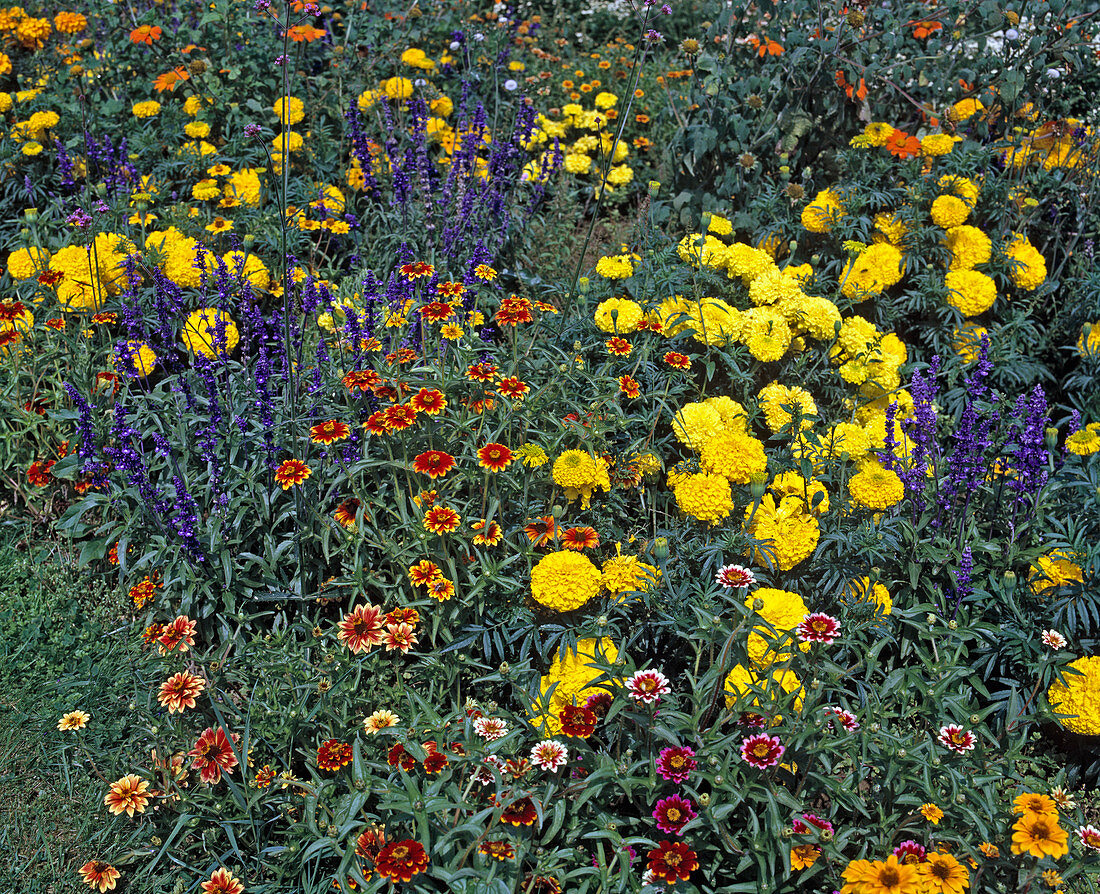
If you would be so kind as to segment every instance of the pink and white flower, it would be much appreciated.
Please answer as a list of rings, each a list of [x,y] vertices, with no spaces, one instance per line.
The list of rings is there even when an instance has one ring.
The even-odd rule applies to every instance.
[[[797,627],[797,634],[802,642],[818,642],[826,644],[832,644],[840,634],[840,625],[839,620],[824,613],[812,613],[806,615]]]
[[[540,768],[548,772],[555,772],[567,762],[568,756],[568,749],[560,743],[554,740],[546,740],[532,747],[530,755],[531,762]]]
[[[1083,846],[1091,850],[1100,851],[1100,830],[1092,825],[1087,825],[1077,829],[1077,834],[1080,841]]]
[[[716,582],[728,589],[746,589],[756,582],[755,574],[746,567],[734,564],[729,564],[719,569],[716,575]]]
[[[846,731],[852,732],[858,730],[860,726],[855,714],[845,709],[834,706],[828,706],[824,710],[829,719],[836,718]]]
[[[653,704],[659,701],[660,697],[671,692],[668,678],[661,672],[657,670],[636,671],[626,684],[631,697],[640,704]]]
[[[503,774],[505,767],[505,763],[502,759],[495,755],[490,754],[485,757],[482,765],[477,768],[472,775],[472,780],[483,786],[491,784],[496,780],[493,771],[494,768],[498,774]]]
[[[507,723],[499,718],[489,717],[482,716],[475,719],[473,725],[475,732],[481,737],[487,741],[495,741],[505,736],[508,731]]]
[[[785,747],[781,743],[780,739],[766,734],[757,734],[743,739],[741,750],[741,757],[752,766],[762,770],[777,765],[785,751]]]
[[[1059,651],[1068,645],[1067,639],[1059,632],[1052,629],[1042,631],[1042,643],[1055,651]]]
[[[937,737],[939,743],[950,750],[961,754],[971,751],[975,748],[976,738],[974,734],[960,726],[953,724],[942,726]]]

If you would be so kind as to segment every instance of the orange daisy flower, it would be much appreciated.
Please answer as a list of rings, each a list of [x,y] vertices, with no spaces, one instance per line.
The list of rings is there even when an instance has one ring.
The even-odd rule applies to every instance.
[[[503,535],[500,525],[495,521],[489,522],[487,527],[485,520],[484,519],[471,525],[472,530],[477,532],[473,539],[475,545],[497,546],[500,543]]]
[[[530,391],[530,387],[516,376],[511,376],[502,379],[498,384],[497,391],[503,396],[517,399],[521,399]]]
[[[190,74],[187,68],[180,66],[171,71],[163,73],[157,76],[153,85],[158,93],[163,92],[166,90],[173,92],[177,84],[190,78]]]
[[[920,142],[917,138],[895,128],[884,147],[894,156],[903,159],[913,157],[920,154]]]
[[[524,532],[536,547],[546,544],[554,538],[556,529],[556,524],[553,516],[543,516],[529,522],[524,528]]]
[[[196,700],[206,687],[206,681],[202,678],[186,672],[181,672],[172,676],[161,685],[158,696],[158,702],[163,706],[168,707],[169,713],[183,712],[185,708],[195,708]]]
[[[110,890],[115,890],[117,880],[122,876],[119,871],[104,861],[92,860],[83,865],[79,870],[86,885],[102,893]]]
[[[159,40],[163,33],[161,28],[157,26],[142,25],[134,29],[130,32],[129,38],[132,43],[151,45],[154,41]]]
[[[579,552],[588,549],[598,548],[600,542],[598,532],[590,526],[571,527],[563,531],[561,537],[561,543],[563,547]]]
[[[443,393],[436,389],[422,388],[411,398],[410,403],[415,410],[431,416],[437,415],[443,412],[447,405],[446,399]]]
[[[428,586],[433,581],[442,575],[441,569],[435,563],[428,560],[422,560],[418,563],[410,567],[408,573],[411,582],[414,587]]]
[[[413,406],[409,405],[398,404],[387,408],[384,412],[385,420],[391,431],[400,431],[406,429],[414,424],[417,411]]]
[[[609,352],[617,356],[629,356],[632,351],[632,346],[629,341],[621,337],[616,336],[606,340],[605,345]]]
[[[532,303],[527,299],[513,295],[502,300],[499,308],[495,315],[495,319],[502,325],[508,325],[515,327],[522,323],[529,323],[534,321],[531,313]]]
[[[181,653],[187,651],[195,645],[195,633],[198,622],[190,620],[186,615],[180,615],[163,628],[161,636],[157,640],[161,648],[161,653],[170,652],[178,648]]]
[[[453,508],[443,506],[433,508],[424,516],[423,525],[428,531],[441,535],[453,532],[458,528],[461,522],[461,517]]]
[[[349,530],[354,528],[356,523],[356,516],[361,502],[356,498],[348,498],[339,504],[333,515],[334,518],[340,525]]]
[[[398,650],[403,654],[408,652],[418,641],[412,626],[406,623],[398,623],[396,624],[388,624],[383,635],[383,641],[386,651]]]
[[[918,39],[923,39],[928,37],[932,34],[943,29],[943,23],[936,21],[919,21],[909,23],[913,28],[914,37]]]
[[[243,894],[245,887],[231,872],[224,868],[219,868],[213,872],[209,880],[201,883],[200,887],[204,894]]]
[[[300,24],[287,29],[286,36],[294,43],[304,42],[308,43],[321,38],[328,32],[324,29],[319,29],[307,24]]]
[[[444,451],[430,450],[415,456],[414,461],[414,471],[425,474],[434,479],[444,476],[453,469],[456,463],[454,457]]]
[[[285,492],[291,487],[302,483],[309,478],[312,472],[311,468],[300,460],[294,459],[289,459],[282,462],[275,472],[275,480]]]
[[[441,602],[448,600],[455,594],[456,590],[452,581],[440,575],[428,585],[428,595]]]
[[[348,425],[336,420],[330,420],[311,427],[310,432],[311,442],[329,445],[340,440],[346,439],[350,434],[350,429]]]
[[[494,381],[498,372],[498,367],[493,364],[486,362],[479,363],[470,365],[466,371],[466,375],[470,380],[483,383],[488,383]]]
[[[478,450],[479,465],[493,472],[499,472],[505,469],[514,459],[513,453],[507,446],[497,443],[489,443]]]
[[[113,815],[121,815],[124,811],[131,819],[135,813],[144,813],[149,801],[149,782],[134,774],[129,774],[110,784],[110,792],[104,797],[104,801]]]
[[[339,622],[337,638],[342,643],[348,646],[355,655],[364,650],[369,652],[373,647],[382,644],[383,613],[380,607],[368,604],[357,606]]]

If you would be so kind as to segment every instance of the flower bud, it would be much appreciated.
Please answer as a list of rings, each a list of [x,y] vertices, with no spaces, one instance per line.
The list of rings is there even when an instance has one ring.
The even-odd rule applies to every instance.
[[[608,619],[606,615],[602,615],[598,617],[596,622],[598,627],[602,628],[607,626],[608,622]]]
[[[1045,438],[1046,446],[1051,450],[1056,448],[1058,441],[1058,429],[1055,427],[1047,427],[1045,430]]]
[[[953,619],[948,622],[948,628],[953,631],[958,628],[958,622]]]
[[[750,492],[754,500],[761,500],[766,490],[767,481],[767,477],[766,473],[757,472],[752,474],[750,481]]]
[[[35,208],[27,208],[24,212],[24,216],[25,220],[32,223],[36,221],[38,216],[38,210]]]
[[[656,180],[650,180],[648,183],[648,190],[650,197],[656,197],[659,191],[661,185],[660,181]]]
[[[936,624],[936,617],[934,613],[928,613],[926,616],[926,620],[927,624],[932,625]]]
[[[506,661],[502,661],[498,669],[499,674],[506,677],[510,672],[510,664]]]
[[[976,714],[972,714],[969,718],[970,725],[977,725],[980,721],[980,716]]]
[[[658,560],[663,561],[668,559],[670,554],[668,539],[665,537],[656,537],[654,543],[654,555]]]
[[[754,611],[758,612],[762,611],[765,605],[764,600],[760,598],[755,598],[753,601],[752,607]]]
[[[714,777],[714,781],[715,785],[721,785],[724,781],[724,777],[720,774],[719,774]]]
[[[699,806],[705,808],[709,806],[711,799],[710,793],[703,793],[699,794],[698,799]]]
[[[585,295],[589,292],[590,281],[588,277],[581,277],[578,281],[578,290],[581,295]]]
[[[788,839],[792,837],[794,833],[793,827],[787,826],[782,829],[781,836],[784,839]]]

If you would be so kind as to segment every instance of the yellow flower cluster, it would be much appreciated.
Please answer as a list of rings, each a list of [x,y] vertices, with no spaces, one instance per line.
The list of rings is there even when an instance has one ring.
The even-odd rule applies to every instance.
[[[573,449],[563,452],[554,463],[552,473],[553,481],[565,491],[566,499],[570,502],[579,498],[583,509],[589,508],[593,492],[598,489],[605,492],[610,492],[610,479],[606,463],[602,458],[596,459],[585,451]]]
[[[801,431],[812,427],[814,421],[804,417],[818,414],[816,404],[809,392],[799,386],[784,386],[775,381],[761,389],[758,395],[766,423],[773,434],[778,434],[786,427],[791,425],[793,420],[792,409],[797,410],[801,418],[799,425]]]
[[[860,471],[849,480],[848,485],[849,494],[853,505],[879,511],[889,508],[897,504],[904,496],[904,485],[897,473],[882,466],[875,460],[868,460],[861,466]]]
[[[720,475],[704,473],[686,475],[677,477],[673,490],[679,508],[686,514],[708,524],[717,524],[727,517],[733,511],[732,493],[728,480]]]
[[[787,669],[778,669],[759,671],[748,669],[738,663],[730,672],[724,682],[726,708],[731,710],[749,696],[753,696],[752,701],[742,706],[748,708],[758,708],[762,707],[757,690],[763,690],[764,698],[771,702],[790,694],[795,693],[794,707],[795,711],[801,711],[803,704],[802,685],[800,680],[794,672]],[[781,718],[776,717],[773,722],[780,722]]]
[[[98,233],[89,246],[72,245],[62,248],[49,259],[50,271],[63,274],[54,287],[60,304],[68,311],[98,310],[106,297],[119,294],[125,286],[125,258],[136,249],[126,237],[113,233]]]
[[[810,611],[798,593],[780,589],[763,587],[753,591],[745,600],[745,606],[754,610],[755,614],[769,626],[756,624],[749,635],[747,646],[750,659],[755,668],[766,669],[778,661],[786,661],[791,657],[789,653],[779,651],[777,643],[779,638],[795,629]],[[810,643],[803,643],[799,646],[804,653],[810,650]]]
[[[969,317],[976,316],[988,310],[996,300],[997,295],[995,282],[987,275],[972,269],[962,269],[949,271],[945,278],[945,285],[949,292],[948,303],[959,310],[963,315]]]
[[[1081,657],[1068,665],[1069,672],[1064,674],[1064,683],[1055,682],[1048,690],[1047,697],[1055,713],[1069,716],[1058,718],[1058,722],[1067,729],[1081,735],[1100,735],[1100,656]]]
[[[835,226],[837,221],[846,213],[841,203],[840,195],[832,189],[826,189],[818,192],[813,201],[802,210],[801,217],[802,226],[811,232],[821,234],[830,232]]]
[[[1084,582],[1083,569],[1077,564],[1075,555],[1065,550],[1056,549],[1041,557],[1029,569],[1029,582],[1036,593],[1040,595],[1054,592],[1061,588]]]
[[[559,612],[572,611],[584,605],[599,593],[603,587],[602,573],[588,558],[574,551],[565,550],[546,554],[532,570],[531,577],[532,596],[537,603],[546,608]]]
[[[611,298],[599,303],[594,315],[594,322],[601,331],[622,336],[635,332],[644,318],[644,312],[638,303],[628,298]]]
[[[208,307],[197,310],[188,315],[181,333],[181,339],[189,351],[201,354],[210,359],[228,356],[239,342],[239,332],[233,320],[220,310]],[[221,340],[218,335],[219,324],[224,328]]]
[[[592,685],[604,672],[593,664],[614,665],[619,655],[612,639],[605,637],[600,639],[591,638],[578,640],[576,653],[563,648],[555,657],[547,674],[541,677],[540,690],[546,709],[542,710],[538,704],[532,705],[530,717],[534,725],[541,728],[546,736],[558,735],[562,731],[559,715],[564,706],[575,704],[583,705],[589,696],[603,690]]]
[[[598,178],[607,167],[606,182],[594,185],[597,193],[606,190],[610,195],[616,187],[632,182],[635,173],[626,161],[631,153],[626,138],[617,140],[612,115],[607,112],[618,103],[617,95],[604,91],[594,98],[594,109],[589,110],[574,102],[565,104],[561,109],[560,118],[552,118],[540,113],[533,130],[523,148],[541,154],[524,167],[524,180],[543,179],[549,170],[555,140],[563,155],[563,166],[568,173],[576,175],[595,174]]]
[[[777,502],[773,495],[765,494],[757,506],[749,505],[745,512],[745,531],[753,539],[761,542],[760,546],[750,548],[749,553],[757,564],[788,571],[812,555],[818,543],[820,531],[817,519],[807,511],[804,501],[800,496],[783,497]]]
[[[1034,163],[1049,171],[1058,168],[1076,168],[1089,161],[1095,151],[1096,131],[1093,127],[1087,127],[1078,119],[1068,118],[1060,122],[1045,123],[1029,133],[1020,135],[1018,144],[1006,151],[1005,160],[1017,168]]]

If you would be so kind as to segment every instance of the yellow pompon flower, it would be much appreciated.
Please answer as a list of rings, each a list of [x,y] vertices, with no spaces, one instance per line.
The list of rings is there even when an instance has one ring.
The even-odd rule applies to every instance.
[[[684,405],[675,415],[672,422],[673,432],[681,444],[695,451],[700,451],[706,442],[726,428],[721,415],[716,408],[705,403],[695,402]]]
[[[841,204],[840,196],[831,189],[819,191],[813,201],[802,210],[801,217],[802,226],[811,232],[822,234],[830,232],[834,227],[839,219],[846,213]]]
[[[608,691],[594,683],[604,672],[596,664],[614,665],[618,657],[618,651],[613,641],[608,636],[601,639],[578,639],[576,653],[563,647],[555,657],[547,674],[540,679],[541,700],[546,704],[545,711],[538,703],[531,706],[530,717],[533,724],[542,729],[546,736],[560,735],[561,731],[560,711],[567,705],[584,705],[588,698]]]
[[[1088,456],[1100,452],[1100,423],[1089,423],[1085,428],[1067,435],[1064,448],[1070,453],[1079,456]]]
[[[1024,235],[1016,233],[1005,251],[1006,257],[1013,263],[1009,275],[1015,285],[1026,292],[1036,289],[1046,280],[1047,270],[1044,257]]]
[[[273,111],[278,117],[281,124],[285,126],[297,124],[304,118],[304,104],[301,99],[294,97],[280,97],[273,106]]]
[[[622,336],[635,332],[644,318],[643,308],[636,302],[627,298],[612,298],[604,301],[598,305],[594,314],[594,322],[601,331]]]
[[[745,511],[746,533],[755,540],[761,541],[763,546],[750,548],[749,552],[757,564],[773,566],[780,570],[788,571],[812,555],[818,543],[820,532],[818,520],[805,511],[803,500],[798,497],[786,497],[777,503],[773,495],[765,494],[757,505],[750,504]]]
[[[754,476],[766,471],[767,459],[762,442],[743,432],[724,430],[706,440],[701,451],[700,465],[704,472],[721,475],[732,483],[749,484]]]
[[[566,500],[570,502],[579,498],[583,509],[589,508],[593,492],[598,489],[606,493],[610,491],[610,479],[606,463],[601,459],[594,459],[587,451],[577,450],[567,450],[558,457],[553,466],[552,475],[554,482],[565,491]]]
[[[236,325],[225,313],[215,308],[203,308],[193,312],[188,316],[180,337],[187,348],[194,353],[200,353],[210,359],[226,356],[231,353],[239,342],[239,333]],[[219,327],[223,330],[219,335]]]
[[[1069,852],[1067,832],[1060,827],[1056,818],[1046,814],[1037,814],[1025,813],[1012,827],[1013,831],[1011,851],[1018,855],[1026,853],[1039,859],[1049,856],[1057,860]]]
[[[849,494],[854,505],[880,511],[896,505],[904,496],[904,485],[897,473],[883,467],[877,461],[868,461],[848,482]]]
[[[678,479],[674,487],[674,494],[679,508],[686,514],[702,522],[713,525],[719,523],[731,514],[733,510],[732,492],[728,480],[720,475],[703,473],[689,475]]]
[[[779,498],[794,497],[801,499],[806,512],[818,517],[828,512],[830,507],[828,492],[824,484],[819,481],[811,481],[807,483],[799,472],[787,471],[777,475],[768,489]]]
[[[801,414],[800,430],[812,428],[813,420],[804,417],[817,414],[816,404],[809,392],[798,386],[787,387],[774,382],[761,389],[758,395],[766,423],[774,435],[793,423],[792,409],[796,409]]]
[[[970,214],[971,208],[963,199],[953,195],[943,195],[938,197],[933,201],[930,212],[933,222],[946,230],[963,224]]]
[[[753,694],[754,689],[763,689],[765,698],[773,701],[782,697],[786,694],[796,693],[794,707],[795,711],[801,711],[803,704],[802,686],[801,681],[795,673],[787,669],[759,670],[747,668],[738,663],[726,677],[724,683],[725,700],[727,708],[732,710],[740,700],[752,694],[752,702],[745,707],[757,708],[762,707],[760,696]],[[782,718],[774,718],[778,722]]]
[[[1083,570],[1074,560],[1076,556],[1064,550],[1057,549],[1039,557],[1029,570],[1029,582],[1036,593],[1042,595],[1075,584],[1084,584]]]
[[[1100,656],[1085,656],[1069,664],[1064,675],[1064,683],[1055,682],[1048,690],[1047,697],[1054,712],[1066,716],[1058,718],[1058,722],[1067,729],[1080,735],[1100,735]]]
[[[949,134],[932,134],[924,137],[921,141],[921,155],[930,158],[941,157],[950,153],[953,149],[955,143],[960,139]]]
[[[616,556],[610,558],[603,563],[602,570],[603,587],[612,595],[647,592],[653,590],[660,581],[661,572],[658,568],[643,562],[636,556],[625,556],[621,554],[621,544],[617,544]]]
[[[750,593],[743,603],[771,627],[756,625],[749,634],[747,648],[752,664],[758,668],[767,668],[777,661],[789,660],[790,653],[780,652],[777,647],[776,632],[781,638],[784,633],[794,630],[810,611],[798,593],[774,588],[762,587]],[[810,652],[811,645],[807,642],[800,645],[801,652]]]
[[[949,269],[953,271],[971,269],[980,264],[988,263],[992,256],[992,244],[989,236],[977,227],[964,224],[952,227],[945,232],[945,243],[951,252]]]
[[[139,119],[149,118],[157,116],[161,109],[161,104],[154,100],[147,100],[136,103],[132,106],[132,114]]]
[[[596,273],[603,278],[613,280],[626,279],[633,276],[634,268],[632,259],[626,255],[600,257],[596,267]]]
[[[532,570],[531,577],[532,596],[539,605],[558,612],[572,611],[583,606],[598,594],[603,588],[603,578],[600,570],[586,557],[574,551],[564,550],[545,555]]]

